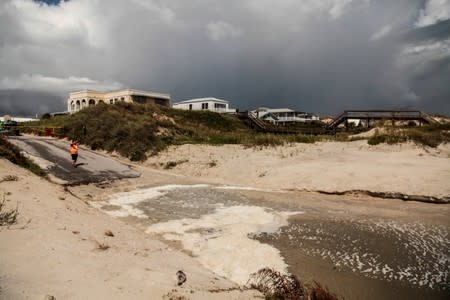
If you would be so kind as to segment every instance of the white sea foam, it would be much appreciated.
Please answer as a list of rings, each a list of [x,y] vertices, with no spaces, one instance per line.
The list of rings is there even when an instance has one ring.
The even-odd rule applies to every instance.
[[[90,204],[95,207],[101,209],[113,217],[125,217],[132,216],[144,219],[149,217],[142,210],[136,207],[139,203],[160,197],[173,190],[179,189],[196,188],[202,188],[209,187],[209,185],[201,184],[195,185],[167,185],[148,188],[138,189],[128,192],[122,192],[111,195],[107,201],[91,201]],[[118,208],[116,209],[105,209],[103,208],[108,205],[112,205]]]
[[[303,213],[301,212],[276,212],[259,206],[235,206],[227,207],[222,204],[218,203],[213,213],[204,215],[197,219],[180,219],[151,225],[146,232],[161,234],[165,239],[170,240],[180,241],[185,249],[191,251],[196,258],[207,268],[220,275],[241,284],[246,284],[250,274],[256,272],[263,267],[270,267],[281,272],[286,272],[287,266],[277,249],[271,246],[250,238],[249,235],[262,232],[274,233],[281,227],[287,225],[287,220],[290,215]],[[113,194],[105,201],[90,202],[92,206],[96,207],[115,217],[121,217],[134,216],[140,218],[148,218],[144,211],[138,208],[138,204],[147,201],[161,197],[171,191],[179,189],[207,188],[224,189],[239,189],[243,187],[219,186],[213,186],[202,184],[196,185],[167,185],[149,188],[142,188],[127,192]]]
[[[188,219],[174,220],[162,223],[154,224],[147,229],[147,233],[155,233],[162,234],[165,239],[180,241],[184,248],[192,252],[195,257],[207,268],[220,275],[228,278],[240,284],[245,284],[248,280],[250,274],[264,267],[270,267],[281,272],[286,272],[287,266],[277,249],[269,245],[261,243],[248,237],[251,234],[262,232],[275,232],[282,226],[287,225],[287,214],[276,212],[258,206],[234,206],[218,208],[213,214],[204,215],[198,219]]]

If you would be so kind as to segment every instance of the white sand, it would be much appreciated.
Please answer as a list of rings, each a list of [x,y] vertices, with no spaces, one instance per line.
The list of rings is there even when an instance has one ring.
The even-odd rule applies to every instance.
[[[366,190],[378,192],[398,192],[410,195],[422,195],[442,197],[450,195],[450,144],[442,145],[435,149],[421,147],[411,144],[369,146],[365,140],[351,142],[322,142],[314,144],[297,144],[286,146],[263,148],[245,148],[239,145],[210,146],[202,145],[190,145],[174,146],[154,157],[149,158],[145,165],[162,170],[161,163],[189,160],[168,171],[222,184],[256,187],[254,188],[315,190],[331,191]]]
[[[29,172],[14,165],[0,158],[0,177],[7,175],[18,175],[18,181],[4,182],[0,183],[0,197],[5,194],[8,209],[19,206],[19,223],[10,227],[0,227],[0,299],[45,299],[46,295],[51,295],[59,299],[158,299],[184,296],[190,299],[249,299],[257,295],[254,291],[243,291],[235,290],[219,292],[212,292],[208,290],[235,288],[235,284],[216,275],[204,268],[195,259],[173,249],[143,232],[119,220],[110,217],[64,191],[62,187],[37,177]],[[187,274],[187,281],[181,288],[177,286],[176,272],[181,269]],[[106,250],[98,250],[99,242],[111,247]],[[104,235],[105,230],[112,230],[114,237]]]

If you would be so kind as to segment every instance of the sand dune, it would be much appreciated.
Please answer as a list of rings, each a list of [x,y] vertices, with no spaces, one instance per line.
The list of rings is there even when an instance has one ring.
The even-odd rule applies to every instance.
[[[288,146],[261,148],[245,148],[239,145],[210,146],[202,145],[185,145],[172,147],[147,161],[146,165],[161,169],[169,162],[179,162],[170,172],[206,179],[223,184],[242,185],[262,188],[334,191],[365,190],[376,192],[395,192],[411,195],[421,195],[439,197],[449,197],[450,190],[450,145],[442,145],[435,149],[421,147],[411,144],[369,146],[365,140],[351,142],[322,142],[314,144],[295,144]]]

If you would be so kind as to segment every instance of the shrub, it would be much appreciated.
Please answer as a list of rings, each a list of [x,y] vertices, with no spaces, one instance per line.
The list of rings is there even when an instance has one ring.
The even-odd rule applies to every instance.
[[[386,141],[386,135],[382,135],[376,134],[374,135],[367,140],[369,141],[367,141],[369,145],[376,145],[381,143],[385,143]]]
[[[394,144],[411,141],[417,144],[432,147],[437,147],[440,143],[450,142],[450,135],[446,129],[448,125],[430,125],[419,128],[411,128],[395,130],[391,130],[384,134],[376,134],[368,139],[368,144],[372,145],[376,145],[381,143]]]
[[[287,274],[281,274],[281,273],[269,268],[263,268],[257,272],[250,275],[249,283],[251,287],[256,289],[263,293],[267,299],[307,299],[307,296],[305,288],[295,275]]]
[[[11,225],[17,222],[18,212],[18,207],[14,208],[16,209],[6,211],[4,207],[5,207],[5,197],[3,194],[3,197],[1,201],[0,202],[0,226]]]
[[[164,164],[164,169],[171,169],[177,166],[178,163],[174,161],[170,161]]]
[[[411,129],[407,131],[407,134],[410,140],[414,141],[415,143],[431,147],[436,147],[440,144],[445,141],[444,135],[440,134],[442,133],[438,131],[423,131],[416,129]]]

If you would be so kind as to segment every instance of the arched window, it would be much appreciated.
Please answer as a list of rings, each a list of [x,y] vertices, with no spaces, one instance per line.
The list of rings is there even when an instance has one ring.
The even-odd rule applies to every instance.
[[[76,111],[80,110],[80,101],[78,100],[77,99],[75,109]]]
[[[87,105],[86,101],[87,100],[83,99],[81,105],[82,108],[85,108]]]
[[[75,109],[75,105],[74,101],[71,101],[70,107],[70,111],[74,111]]]
[[[98,103],[104,103],[104,101],[103,100],[99,100]]]
[[[95,100],[93,99],[89,99],[89,101],[88,105],[90,106],[94,106],[95,104]]]

